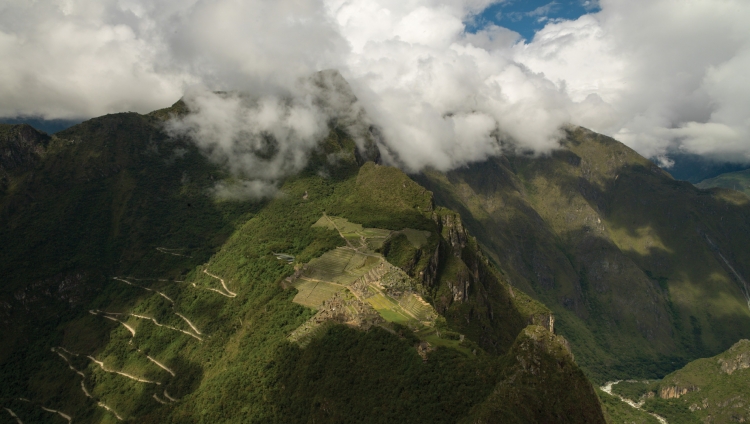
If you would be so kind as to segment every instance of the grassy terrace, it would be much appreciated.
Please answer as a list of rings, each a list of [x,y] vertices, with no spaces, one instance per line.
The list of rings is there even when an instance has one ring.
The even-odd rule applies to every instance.
[[[434,309],[417,294],[409,292],[392,296],[384,289],[379,276],[370,274],[370,278],[362,279],[365,275],[379,266],[390,265],[379,253],[375,253],[375,246],[380,247],[393,231],[375,228],[367,228],[340,217],[324,215],[312,226],[336,230],[347,243],[348,247],[339,247],[328,252],[304,265],[301,274],[291,283],[298,291],[293,302],[315,309],[321,309],[326,301],[331,299],[337,294],[348,293],[373,309],[386,322],[406,326],[414,331],[424,339],[441,340],[434,327],[437,314]],[[320,334],[321,324],[312,319],[293,332],[290,339],[306,345],[315,334]],[[406,228],[397,233],[405,235],[410,243],[416,247],[426,245],[431,232]],[[360,313],[353,305],[343,307],[353,318]],[[349,289],[356,282],[365,286],[364,290],[359,292]],[[448,344],[454,347],[459,343],[452,340],[444,340],[437,343],[443,345]]]
[[[296,303],[312,308],[318,308],[323,302],[331,297],[338,292],[345,290],[343,286],[326,282],[301,279],[296,282],[295,287],[297,288],[298,292],[293,301]]]

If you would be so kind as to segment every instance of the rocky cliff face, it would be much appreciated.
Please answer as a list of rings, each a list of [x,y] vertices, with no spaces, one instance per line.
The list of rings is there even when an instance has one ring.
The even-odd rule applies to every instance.
[[[722,372],[730,375],[739,370],[750,368],[750,340],[744,339],[733,346],[728,352],[728,357],[718,359]]]
[[[486,350],[496,353],[504,353],[514,341],[516,334],[529,324],[541,325],[550,331],[554,331],[554,319],[550,311],[521,292],[513,290],[504,277],[489,261],[482,252],[475,238],[470,235],[458,213],[444,208],[435,208],[430,215],[438,238],[417,249],[408,244],[403,237],[397,236],[386,242],[382,251],[391,261],[420,282],[426,291],[425,295],[433,304],[438,312],[444,315],[452,326],[479,343]]]
[[[672,386],[660,388],[659,393],[659,397],[663,399],[677,399],[686,394],[695,391],[699,389],[694,386],[686,387]]]

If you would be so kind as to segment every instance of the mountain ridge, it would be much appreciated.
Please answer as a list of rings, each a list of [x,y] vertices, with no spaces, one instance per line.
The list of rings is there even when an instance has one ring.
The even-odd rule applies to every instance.
[[[8,279],[2,288],[4,344],[0,358],[3,381],[13,381],[0,394],[10,411],[39,423],[57,418],[44,408],[60,411],[82,422],[113,422],[130,416],[144,422],[259,421],[339,421],[356,416],[371,422],[386,420],[449,422],[469,414],[524,354],[505,355],[513,345],[527,324],[552,324],[546,308],[508,286],[482,255],[454,212],[432,208],[431,194],[396,169],[369,163],[344,132],[333,130],[301,174],[288,178],[280,188],[283,195],[256,203],[211,200],[208,188],[232,177],[208,161],[186,141],[167,139],[160,124],[172,110],[148,115],[118,114],[90,120],[57,134],[33,173],[12,174],[16,190],[1,199],[4,248],[0,265]],[[313,226],[323,212],[351,218],[364,225],[395,230],[420,227],[436,235],[430,256],[443,258],[437,262],[415,260],[415,251],[393,241],[386,256],[405,258],[403,271],[431,282],[430,295],[441,300],[447,320],[440,324],[444,342],[462,349],[438,346],[422,358],[412,331],[396,326],[363,331],[335,324],[301,348],[286,340],[288,335],[312,316],[313,311],[292,302],[296,292],[279,284],[295,270],[273,252],[291,255],[300,266],[343,243],[338,233]],[[549,405],[542,401],[537,378],[530,368],[519,367],[515,373],[529,389],[513,396],[535,407],[512,412],[524,422],[541,413],[572,422],[604,422],[591,386],[569,356],[560,369],[553,354],[565,345],[542,327],[533,327],[536,339],[545,340],[528,358],[552,374],[568,372],[545,390],[564,394],[577,408],[571,412],[569,403]],[[568,391],[565,384],[573,382],[580,390]],[[422,193],[424,200],[415,202],[413,193]],[[337,163],[327,160],[336,151]],[[493,405],[506,410],[514,405]]]
[[[543,158],[508,155],[444,173],[427,170],[414,178],[436,194],[437,203],[458,211],[487,253],[512,282],[553,309],[562,333],[570,340],[584,369],[597,381],[615,380],[621,366],[622,377],[656,377],[674,369],[675,364],[721,351],[748,334],[748,313],[743,284],[728,267],[729,263],[740,275],[747,274],[750,261],[742,247],[747,235],[748,202],[738,194],[702,191],[685,182],[674,181],[669,175],[619,142],[583,129],[570,130],[562,148]],[[706,305],[696,290],[726,293]],[[609,350],[621,357],[619,366]],[[719,318],[735,321],[719,323]],[[599,363],[587,363],[589,357]]]

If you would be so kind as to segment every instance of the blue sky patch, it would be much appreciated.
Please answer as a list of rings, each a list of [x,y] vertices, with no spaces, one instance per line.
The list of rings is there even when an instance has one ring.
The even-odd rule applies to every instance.
[[[527,41],[533,39],[535,33],[551,21],[576,19],[585,14],[599,11],[599,0],[504,0],[490,6],[480,14],[474,17],[473,22],[467,22],[467,31],[474,32],[480,30],[490,24],[501,26],[517,32]]]

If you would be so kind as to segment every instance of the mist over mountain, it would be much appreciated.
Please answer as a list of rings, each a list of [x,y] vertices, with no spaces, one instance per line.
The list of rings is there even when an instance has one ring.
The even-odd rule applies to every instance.
[[[556,148],[561,126],[572,123],[615,137],[647,157],[658,157],[668,166],[667,153],[675,149],[734,163],[748,162],[747,85],[743,72],[750,53],[750,34],[747,29],[748,5],[743,1],[693,2],[675,12],[673,2],[605,0],[575,20],[549,19],[530,41],[520,40],[518,34],[487,20],[484,10],[504,5],[487,0],[437,2],[426,0],[407,2],[346,0],[265,2],[199,1],[129,2],[78,0],[51,5],[19,1],[8,2],[0,19],[0,53],[15,60],[6,64],[2,79],[2,116],[34,115],[49,119],[89,117],[126,110],[144,113],[168,104],[194,86],[280,98],[306,96],[298,90],[299,80],[323,69],[338,69],[383,135],[383,139],[410,172],[428,166],[446,170],[491,157],[509,146],[542,154]],[[541,20],[554,5],[536,12]]]

